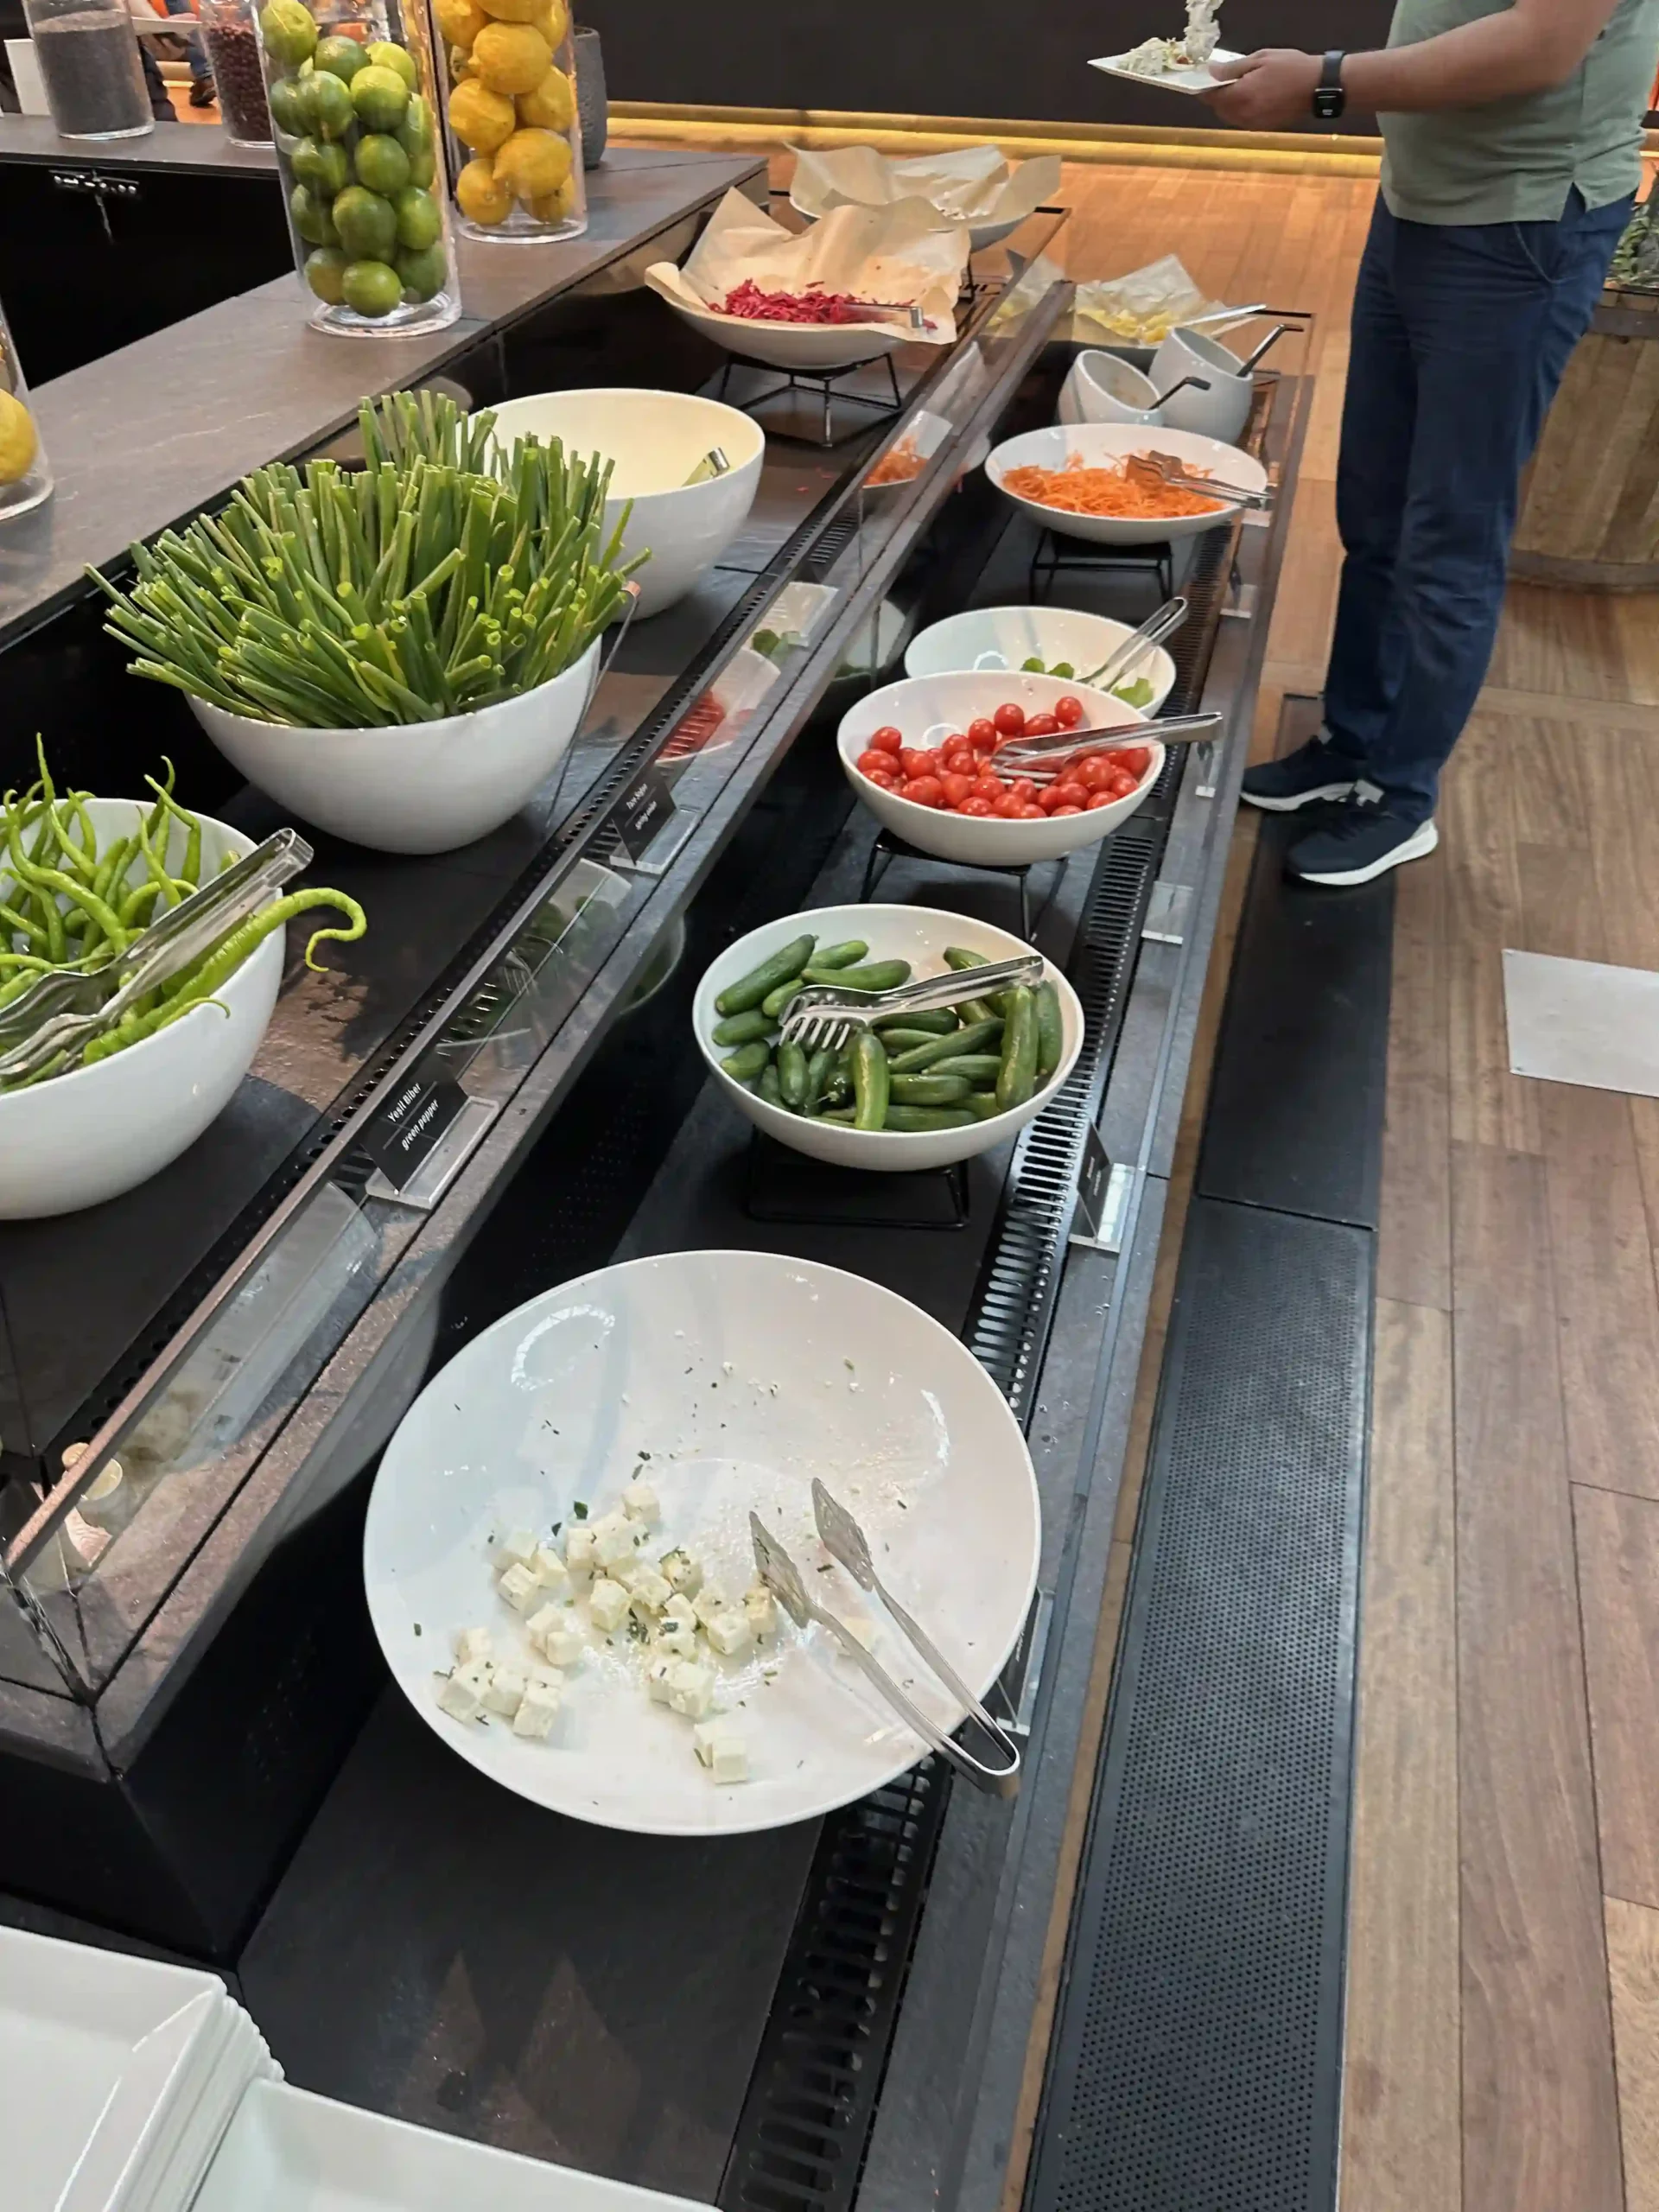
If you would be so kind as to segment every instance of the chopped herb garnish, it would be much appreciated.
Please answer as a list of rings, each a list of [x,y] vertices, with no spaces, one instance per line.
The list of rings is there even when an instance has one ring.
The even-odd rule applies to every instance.
[[[417,1637],[423,1635],[423,1628],[421,1624],[416,1623],[413,1624],[413,1633]]]
[[[578,1500],[573,1502],[573,1512],[575,1518],[580,1521],[586,1521],[588,1512],[588,1507],[585,1502]]]

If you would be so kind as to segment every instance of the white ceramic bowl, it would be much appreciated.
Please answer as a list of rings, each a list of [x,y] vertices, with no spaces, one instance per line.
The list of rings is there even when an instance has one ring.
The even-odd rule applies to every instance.
[[[1218,340],[1202,331],[1178,327],[1163,340],[1155,353],[1149,373],[1157,390],[1163,391],[1189,374],[1204,378],[1211,385],[1208,391],[1190,387],[1169,398],[1163,410],[1164,420],[1171,427],[1206,435],[1230,445],[1248,424],[1254,397],[1254,376],[1242,374],[1239,357]]]
[[[1031,466],[1055,471],[1077,455],[1087,467],[1120,464],[1126,456],[1157,449],[1180,459],[1188,467],[1205,470],[1249,492],[1266,489],[1266,470],[1253,456],[1208,437],[1172,429],[1101,424],[1040,429],[1002,442],[989,455],[985,469],[992,483],[1031,518],[1058,534],[1103,544],[1161,543],[1198,535],[1227,521],[1238,511],[1236,501],[1211,512],[1185,517],[1144,519],[1084,515],[1044,505],[1008,490],[1003,480],[1008,471]]]
[[[1061,425],[1073,426],[1084,423],[1160,424],[1166,417],[1154,404],[1159,389],[1141,370],[1106,350],[1094,350],[1078,355],[1063,385],[1057,418]]]
[[[576,1500],[595,1518],[613,1509],[645,1452],[662,1510],[652,1554],[683,1543],[702,1560],[707,1584],[736,1595],[753,1579],[751,1510],[773,1529],[827,1607],[873,1626],[874,1651],[943,1727],[956,1726],[962,1711],[916,1662],[895,1629],[824,1554],[811,1525],[810,1482],[817,1474],[863,1524],[895,1595],[925,1627],[977,1695],[989,1687],[1020,1632],[1035,1583],[1041,1520],[1030,1459],[1017,1423],[989,1376],[950,1332],[877,1281],[772,1253],[687,1251],[617,1265],[551,1288],[474,1339],[429,1383],[392,1437],[375,1478],[364,1536],[365,1579],[371,1618],[392,1673],[420,1717],[463,1759],[531,1802],[592,1824],[665,1835],[734,1834],[797,1823],[868,1795],[915,1764],[924,1747],[820,1628],[781,1624],[772,1643],[722,1663],[721,1694],[747,1741],[751,1779],[721,1786],[696,1762],[688,1721],[648,1699],[632,1648],[598,1642],[567,1681],[551,1740],[527,1743],[502,1724],[455,1723],[438,1710],[433,1670],[448,1666],[453,1630],[488,1623],[499,1655],[521,1649],[522,1624],[493,1590],[488,1539],[514,1527],[571,1526]]]
[[[640,590],[635,619],[647,618],[677,603],[721,557],[747,519],[760,482],[766,447],[765,434],[751,417],[711,399],[675,391],[620,388],[562,391],[517,399],[495,409],[497,440],[507,445],[518,437],[559,438],[574,453],[600,454],[614,465],[604,525],[608,535],[630,500],[633,504],[622,548],[628,559],[648,549],[652,557],[633,579]],[[728,474],[688,485],[686,478],[715,446],[731,463]]]
[[[601,641],[596,639],[583,657],[560,677],[529,693],[471,713],[423,723],[370,729],[299,730],[238,716],[193,697],[189,703],[209,737],[248,780],[308,823],[372,850],[432,855],[474,842],[508,820],[561,763],[581,725],[597,680]]]
[[[886,1173],[935,1169],[976,1156],[1006,1141],[1040,1112],[1069,1075],[1082,1047],[1084,1023],[1081,1006],[1065,977],[1051,964],[1047,971],[1060,1000],[1064,1035],[1062,1059],[1048,1082],[1025,1107],[966,1128],[921,1132],[862,1132],[833,1122],[814,1122],[769,1104],[726,1074],[720,1063],[733,1048],[714,1046],[711,1033],[720,1020],[715,1003],[720,994],[795,938],[811,932],[824,945],[861,938],[870,944],[870,959],[909,959],[916,977],[945,973],[944,948],[957,945],[995,959],[1019,957],[1031,950],[1022,940],[990,925],[928,906],[862,905],[812,910],[765,925],[728,948],[707,969],[694,996],[693,1025],[699,1048],[722,1091],[753,1125],[792,1149],[832,1165]]]
[[[1019,671],[1027,659],[1036,657],[1048,665],[1067,662],[1083,676],[1100,667],[1132,633],[1132,626],[1078,610],[1045,605],[1026,605],[969,610],[929,626],[912,640],[905,654],[905,674],[914,678],[963,671]],[[1141,711],[1149,715],[1160,710],[1173,686],[1177,671],[1172,657],[1159,646],[1141,660],[1133,675],[1153,683],[1153,697]]]
[[[949,730],[965,730],[970,721],[1010,700],[1023,706],[1028,717],[1051,710],[1058,699],[1069,694],[1081,700],[1088,726],[1109,727],[1147,719],[1127,703],[1068,680],[1018,673],[957,673],[907,680],[873,692],[848,712],[840,724],[837,744],[845,772],[858,798],[879,820],[917,849],[944,860],[974,865],[1015,865],[1060,858],[1101,839],[1140,807],[1155,784],[1166,757],[1152,728],[1147,731],[1152,758],[1138,790],[1115,804],[1072,817],[1048,817],[1040,822],[969,817],[918,805],[872,783],[855,766],[873,733],[887,725],[899,728],[908,747],[929,746]]]
[[[255,1058],[275,1004],[283,969],[283,932],[270,934],[217,994],[225,1010],[205,1005],[111,1058],[17,1091],[0,1094],[0,1219],[32,1219],[76,1211],[118,1196],[149,1179],[185,1151],[226,1107]],[[149,803],[93,798],[86,804],[100,847],[130,835]],[[202,817],[203,881],[229,856],[238,859],[251,849],[248,839],[226,825]],[[176,823],[170,826],[168,853],[175,865],[182,859],[185,834]],[[144,879],[141,859],[128,874],[131,884]],[[0,899],[8,877],[0,859]]]
[[[782,369],[816,372],[838,369],[886,357],[907,341],[909,333],[898,323],[879,327],[773,323],[728,315],[711,309],[695,310],[678,299],[662,295],[673,310],[714,344],[739,357]]]

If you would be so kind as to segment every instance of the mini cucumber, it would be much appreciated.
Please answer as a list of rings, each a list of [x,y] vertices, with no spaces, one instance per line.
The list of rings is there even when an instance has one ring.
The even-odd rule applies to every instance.
[[[763,1042],[755,1041],[745,1045],[721,1062],[721,1069],[734,1080],[745,1084],[753,1083],[770,1062],[770,1048]]]
[[[855,1121],[855,1109],[849,1106],[824,1109],[810,1118],[817,1121],[831,1122],[840,1126],[852,1126]]]
[[[955,1128],[970,1126],[979,1117],[966,1107],[931,1107],[914,1105],[893,1105],[889,1107],[886,1125],[889,1131],[899,1133],[917,1133]]]
[[[839,988],[879,992],[898,988],[911,978],[911,964],[906,960],[890,960],[843,969],[819,972],[810,965],[805,969],[805,982],[829,984]]]
[[[1000,1019],[993,1016],[944,1037],[934,1038],[893,1056],[894,1072],[918,1072],[932,1066],[939,1060],[976,1052],[1001,1038],[1003,1025]]]
[[[805,1053],[798,1044],[786,1043],[779,1050],[777,1063],[778,1076],[783,1104],[792,1112],[800,1112],[804,1106],[807,1094],[807,1064]]]
[[[999,1116],[1005,1111],[993,1091],[976,1090],[965,1103],[976,1122],[984,1122]]]
[[[890,1094],[895,1103],[906,1105],[936,1107],[957,1106],[965,1102],[971,1087],[966,1077],[960,1076],[943,1076],[932,1073],[912,1074],[893,1073],[891,1077]]]
[[[733,1047],[767,1039],[772,1024],[765,1012],[757,1007],[731,1017],[719,1023],[711,1033],[714,1044],[725,1047]]]
[[[1001,1057],[996,1052],[958,1055],[934,1061],[928,1071],[934,1076],[953,1076],[965,1077],[973,1088],[994,1087],[1001,1067]]]
[[[953,1029],[948,1035],[911,1028],[875,1025],[890,1057],[896,1059],[912,1050],[925,1046],[938,1046],[946,1049],[959,1049],[957,1041],[959,1033]]]
[[[782,983],[801,974],[809,963],[817,940],[809,934],[791,941],[765,962],[722,991],[715,1001],[717,1014],[725,1018],[761,1006],[764,1000]]]
[[[1045,1084],[1060,1064],[1064,1050],[1063,1020],[1058,992],[1052,982],[1045,982],[1036,988],[1035,998],[1038,1033],[1036,1082],[1039,1086]]]
[[[985,1019],[1000,1017],[1006,1010],[1002,997],[999,995],[988,1000],[977,999],[959,1002],[957,1010],[962,1020],[970,1025]],[[947,966],[958,973],[988,963],[988,957],[959,947],[947,947],[944,955]]]
[[[803,976],[798,975],[786,981],[767,995],[760,1009],[769,1021],[775,1021],[782,1014],[785,1008],[803,986]]]
[[[1033,993],[1025,986],[1015,986],[1002,995],[1007,1010],[1004,1046],[995,1094],[1003,1110],[1011,1110],[1029,1102],[1035,1086],[1038,1043],[1037,1017]]]
[[[855,1105],[855,1127],[862,1131],[879,1131],[886,1125],[889,1109],[890,1084],[889,1062],[880,1039],[869,1031],[863,1031],[854,1040],[852,1047],[852,1070]]]
[[[826,1102],[832,1089],[836,1074],[836,1053],[833,1048],[823,1047],[814,1052],[807,1065],[806,1094],[802,1111],[810,1116],[817,1111],[820,1104]]]
[[[770,1064],[762,1071],[754,1088],[757,1096],[766,1103],[781,1108],[785,1103],[781,1095],[779,1071],[776,1064]]]
[[[947,1035],[956,1031],[959,1024],[955,1009],[947,1008],[894,1014],[874,1025],[885,1033],[895,1033],[900,1029],[936,1035]]]
[[[864,960],[869,950],[868,943],[861,940],[849,940],[816,951],[810,963],[814,969],[837,970],[851,967]]]

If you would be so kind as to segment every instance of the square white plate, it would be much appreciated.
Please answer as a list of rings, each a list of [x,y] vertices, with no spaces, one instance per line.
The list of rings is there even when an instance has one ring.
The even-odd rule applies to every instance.
[[[1126,67],[1127,55],[1121,54],[1091,60],[1088,66],[1133,84],[1194,97],[1217,88],[1210,66],[1200,68],[1190,66],[1154,76]],[[1237,53],[1218,48],[1212,57],[1212,62],[1231,62],[1244,58]]]
[[[1640,1096],[1659,1096],[1659,973],[1505,949],[1502,957],[1511,1072],[1530,1077]]]

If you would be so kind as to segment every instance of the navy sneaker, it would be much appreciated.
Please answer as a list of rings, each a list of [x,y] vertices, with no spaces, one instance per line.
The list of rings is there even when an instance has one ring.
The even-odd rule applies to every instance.
[[[1381,793],[1370,785],[1360,784],[1357,796],[1345,805],[1332,809],[1319,826],[1290,847],[1285,862],[1287,873],[1302,881],[1336,888],[1364,884],[1402,864],[1429,855],[1440,842],[1433,819],[1414,823],[1390,812]]]
[[[1331,747],[1321,735],[1309,741],[1284,758],[1249,767],[1244,773],[1241,795],[1247,804],[1271,812],[1290,812],[1316,803],[1346,799],[1353,791],[1359,774],[1358,765]]]

